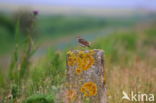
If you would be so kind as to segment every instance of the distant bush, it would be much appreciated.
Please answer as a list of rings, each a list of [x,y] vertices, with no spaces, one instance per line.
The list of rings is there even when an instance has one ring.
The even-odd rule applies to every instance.
[[[14,33],[14,24],[12,19],[2,13],[0,13],[0,27],[5,27],[10,33],[10,35],[13,35]]]

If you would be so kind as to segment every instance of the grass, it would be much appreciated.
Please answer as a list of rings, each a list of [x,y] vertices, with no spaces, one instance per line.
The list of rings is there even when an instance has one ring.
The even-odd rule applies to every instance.
[[[95,46],[99,46],[97,47],[102,48],[105,50],[106,58],[105,57],[106,62],[106,66],[105,67],[107,76],[106,78],[107,82],[108,96],[108,101],[111,103],[117,102],[124,103],[129,103],[131,102],[121,100],[122,96],[122,91],[126,91],[126,92],[130,93],[130,91],[137,93],[141,92],[142,93],[153,93],[155,96],[156,90],[155,88],[156,84],[156,78],[155,80],[156,74],[156,70],[154,61],[156,60],[155,55],[155,50],[156,44],[155,46],[156,40],[156,30],[155,30],[151,28],[146,29],[144,28],[145,29],[141,34],[139,29],[133,32],[124,32],[114,35],[108,37],[104,39],[99,40]]]
[[[137,29],[133,29],[129,32],[125,31],[116,33],[102,38],[97,40],[93,46],[93,48],[103,49],[105,52],[105,68],[106,76],[105,78],[106,82],[108,102],[113,103],[117,102],[120,103],[133,103],[129,101],[122,101],[121,99],[122,95],[122,91],[130,92],[131,91],[145,93],[156,93],[156,88],[155,90],[156,84],[156,63],[155,65],[156,57],[155,59],[156,54],[155,50],[156,44],[156,30],[152,27],[144,28],[142,27],[144,31]],[[13,55],[11,64],[10,68],[2,72],[3,69],[1,69],[0,76],[0,100],[3,103],[57,103],[58,99],[57,95],[61,90],[66,80],[66,51],[59,51],[51,50],[43,57],[37,61],[31,61],[31,56],[34,47],[30,44],[31,42],[30,38],[26,38],[28,39],[23,44],[25,49],[20,50],[20,47],[17,47]],[[63,96],[59,100],[63,99]],[[16,32],[18,33],[18,28]]]

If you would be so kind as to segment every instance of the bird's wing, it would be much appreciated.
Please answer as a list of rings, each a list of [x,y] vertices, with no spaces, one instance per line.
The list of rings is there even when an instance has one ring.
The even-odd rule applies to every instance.
[[[89,46],[91,44],[89,42],[83,39],[79,39],[79,42],[84,45]]]

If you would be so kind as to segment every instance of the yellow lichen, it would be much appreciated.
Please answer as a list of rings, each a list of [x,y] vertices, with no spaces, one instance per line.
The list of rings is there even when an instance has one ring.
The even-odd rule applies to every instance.
[[[72,55],[74,53],[72,51],[68,51],[67,53],[68,55]]]
[[[85,96],[95,96],[97,93],[97,85],[93,82],[89,82],[85,83],[83,86],[82,84],[81,91],[84,95]]]
[[[72,89],[70,91],[69,89],[66,93],[66,96],[69,102],[70,101],[74,101],[76,97],[77,93],[76,94],[76,90]]]
[[[72,52],[73,51],[68,51],[67,54],[69,55],[68,58],[68,63],[67,61],[69,67],[70,66],[78,66],[76,67],[80,69],[77,70],[76,68],[76,73],[79,74],[83,71],[81,70],[85,71],[89,69],[93,65],[95,61],[93,56],[95,52],[94,50],[90,50],[89,52],[80,51],[76,53]]]
[[[76,68],[76,74],[79,74],[77,75],[81,74],[82,70],[81,68]]]
[[[71,55],[68,57],[68,64],[69,66],[73,66],[76,65],[77,61],[77,57],[73,54],[69,54]]]

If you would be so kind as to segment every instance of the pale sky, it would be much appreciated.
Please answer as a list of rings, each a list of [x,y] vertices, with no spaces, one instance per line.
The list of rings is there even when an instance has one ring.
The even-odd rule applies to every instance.
[[[62,6],[69,6],[86,7],[94,7],[111,8],[139,8],[139,7],[152,9],[156,9],[156,0],[0,0],[0,4],[3,3],[7,4],[26,5],[45,5]]]

